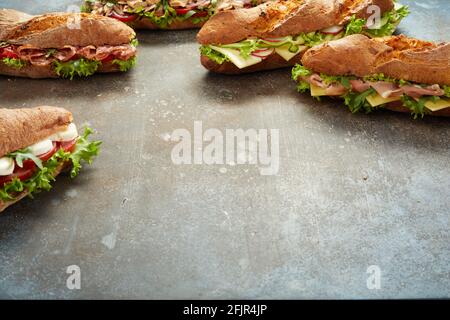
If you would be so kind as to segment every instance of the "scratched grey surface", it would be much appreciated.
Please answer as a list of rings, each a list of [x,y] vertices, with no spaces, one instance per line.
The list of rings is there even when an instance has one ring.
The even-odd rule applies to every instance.
[[[411,120],[408,116],[389,113],[353,116],[334,102],[319,103],[297,93],[287,70],[235,77],[210,75],[199,65],[194,31],[139,33],[140,57],[138,67],[128,74],[99,76],[79,81],[13,79],[0,76],[0,104],[11,108],[28,107],[45,104],[63,106],[72,110],[78,123],[88,122],[98,130],[97,138],[105,140],[101,156],[74,181],[61,176],[52,191],[21,202],[0,216],[0,298],[83,298],[201,298],[415,298],[450,297],[449,166],[450,122],[444,119]],[[174,144],[166,139],[177,127],[192,130],[194,120],[202,120],[204,128],[280,128],[280,170],[277,176],[261,176],[256,166],[175,166],[169,155]],[[450,1],[407,1],[413,12],[402,24],[401,30],[409,35],[434,40],[448,40]],[[45,1],[0,1],[0,7],[12,7],[36,13],[47,10],[64,10],[72,1]],[[66,289],[66,266],[79,265],[82,273],[82,289],[73,291]],[[368,290],[366,268],[377,264],[382,270],[381,290]]]

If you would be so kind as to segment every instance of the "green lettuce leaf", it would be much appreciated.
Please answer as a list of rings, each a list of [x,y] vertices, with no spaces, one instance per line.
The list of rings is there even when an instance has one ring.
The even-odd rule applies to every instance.
[[[59,76],[73,80],[74,76],[85,77],[90,76],[96,72],[101,64],[101,62],[93,60],[89,60],[82,58],[81,59],[64,62],[61,62],[56,60],[53,62],[55,73]]]
[[[312,71],[300,64],[296,64],[293,68],[291,73],[292,77],[293,80],[297,80],[299,77],[304,76],[308,76],[312,74]]]
[[[47,191],[51,189],[51,182],[55,180],[55,173],[58,166],[65,162],[71,162],[72,166],[70,175],[73,178],[77,176],[82,166],[82,160],[91,165],[94,157],[98,155],[101,142],[97,141],[89,142],[88,137],[93,131],[91,128],[86,128],[83,135],[79,137],[74,153],[66,152],[62,149],[61,149],[52,156],[49,160],[42,164],[42,169],[39,169],[31,178],[24,181],[21,181],[17,178],[0,188],[0,200],[5,201],[14,200],[16,195],[25,190],[29,192],[30,197],[39,192],[44,190]]]
[[[407,96],[408,95],[404,95],[401,97],[401,101],[402,101],[404,106],[405,106],[411,110],[411,114],[412,114],[415,120],[419,117],[423,118],[426,112],[425,111],[425,102],[428,100],[427,97],[422,97],[417,101],[411,97]]]
[[[444,94],[445,96],[450,98],[450,86],[444,85],[443,86]]]
[[[376,29],[366,29],[364,32],[373,37],[379,37],[388,36],[392,35],[400,22],[403,18],[409,15],[409,10],[407,6],[399,6],[397,9],[384,13],[381,19],[382,24],[380,28]]]
[[[221,64],[225,62],[225,61],[229,61],[229,58],[222,54],[214,50],[210,47],[206,45],[204,45],[200,47],[201,56],[202,54],[212,60],[218,64]]]
[[[374,108],[370,105],[366,99],[366,97],[376,92],[371,88],[361,93],[357,93],[352,91],[350,91],[346,94],[343,96],[345,105],[348,106],[349,110],[353,113],[355,113],[363,111],[367,113],[368,113],[372,112]]]
[[[121,72],[126,72],[136,65],[137,59],[137,57],[133,57],[128,60],[124,60],[116,59],[113,60],[112,63],[118,65]]]
[[[19,59],[13,58],[3,58],[2,61],[5,64],[10,67],[18,69],[21,69],[27,65],[27,62]]]
[[[23,168],[23,161],[27,159],[31,160],[35,163],[37,167],[41,169],[43,168],[42,163],[42,161],[37,157],[31,153],[29,149],[22,149],[17,151],[7,154],[7,157],[13,158],[18,166],[22,168]]]
[[[389,36],[393,34],[400,21],[410,13],[408,7],[401,5],[397,5],[395,9],[391,11],[385,12],[382,16],[380,21],[381,25],[378,29],[372,29],[366,28],[367,21],[366,19],[358,18],[354,15],[351,18],[349,22],[346,27],[345,36],[362,33],[367,35],[371,37],[380,37]]]
[[[357,19],[355,15],[353,15],[350,20],[345,29],[345,36],[346,36],[354,34],[361,34],[366,24],[366,20],[364,19],[358,18]]]

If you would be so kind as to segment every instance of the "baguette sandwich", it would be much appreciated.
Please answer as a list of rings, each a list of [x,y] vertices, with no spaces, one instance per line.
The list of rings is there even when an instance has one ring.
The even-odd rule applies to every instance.
[[[32,196],[40,191],[51,189],[51,182],[55,180],[56,176],[64,170],[69,170],[72,178],[79,174],[82,160],[90,164],[94,156],[98,154],[99,141],[92,142],[88,141],[88,136],[92,133],[92,129],[86,128],[83,135],[79,136],[76,125],[72,121],[72,114],[68,111],[61,108],[44,106],[30,109],[0,109],[0,212],[26,196]]]
[[[182,29],[199,28],[217,11],[254,6],[269,0],[144,0],[140,1],[130,0],[85,0],[82,11],[114,18],[128,24],[135,29]]]
[[[370,39],[363,35],[354,35],[321,45],[311,49],[305,53],[302,59],[302,63],[295,66],[292,71],[292,78],[298,82],[298,92],[309,91],[313,97],[327,96],[343,98],[351,112],[370,112],[377,109],[387,109],[395,111],[411,113],[414,118],[422,117],[426,114],[440,116],[450,116],[450,43],[434,43],[405,37],[404,35]]]
[[[76,76],[83,77],[97,73],[127,71],[136,64],[136,45],[135,32],[128,26],[114,19],[87,14],[55,13],[38,16],[31,16],[14,10],[4,9],[0,11],[0,74],[14,76],[36,78],[53,78],[60,77],[72,79]]]
[[[345,36],[357,33],[363,33],[373,37],[391,35],[402,18],[408,14],[408,7],[397,4],[392,0],[281,0],[273,2],[268,2],[253,8],[221,12],[214,15],[202,28],[198,34],[197,39],[200,44],[201,62],[206,69],[215,72],[229,74],[235,74],[293,66],[300,61],[302,54],[309,48],[327,41],[341,38]],[[378,20],[372,19],[374,7],[379,9]]]

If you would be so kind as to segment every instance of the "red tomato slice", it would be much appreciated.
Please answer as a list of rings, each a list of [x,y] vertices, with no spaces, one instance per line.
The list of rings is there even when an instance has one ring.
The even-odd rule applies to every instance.
[[[0,49],[0,57],[1,59],[6,58],[10,58],[17,59],[18,57],[18,56],[13,50],[11,47],[8,47]]]
[[[73,152],[75,151],[76,147],[77,139],[74,139],[74,140],[66,142],[61,142],[60,147],[61,148],[66,152],[74,153]]]
[[[54,141],[53,144],[53,148],[48,152],[37,157],[43,162],[47,161],[48,160],[58,151],[58,147],[56,143]],[[23,168],[26,169],[31,169],[36,167],[36,166],[33,160],[28,159],[23,161]],[[17,166],[16,168],[21,168]]]
[[[130,22],[134,21],[137,17],[137,15],[132,14],[128,14],[120,15],[113,11],[110,15],[110,17],[126,23],[126,22]]]
[[[35,171],[35,167],[31,169],[19,168],[12,174],[8,176],[0,176],[0,185],[2,186],[7,183],[13,181],[16,177],[20,180],[23,181],[28,179],[32,177]]]
[[[180,15],[184,15],[190,11],[192,9],[186,8],[179,8],[175,9],[177,14]]]

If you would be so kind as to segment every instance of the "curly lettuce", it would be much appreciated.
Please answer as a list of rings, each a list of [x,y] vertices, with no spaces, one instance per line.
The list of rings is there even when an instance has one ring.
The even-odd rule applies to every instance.
[[[2,61],[5,64],[10,67],[17,69],[21,69],[27,65],[27,62],[20,59],[12,58],[3,58]]]
[[[353,34],[359,34],[361,33],[371,37],[380,37],[389,36],[393,34],[400,21],[410,13],[408,6],[400,5],[396,4],[396,6],[394,10],[386,12],[381,16],[380,24],[378,28],[367,28],[367,20],[362,18],[356,18],[355,14],[351,18],[349,22],[346,26],[345,32],[345,36]]]
[[[72,81],[75,76],[86,77],[94,74],[98,69],[101,65],[101,62],[94,60],[89,60],[82,58],[81,59],[64,62],[62,62],[55,60],[53,63],[55,73],[59,76],[64,78],[68,78]]]
[[[82,166],[81,164],[83,161],[89,164],[93,163],[93,158],[99,154],[99,146],[101,145],[101,141],[89,141],[88,139],[89,135],[93,133],[93,129],[86,128],[83,135],[78,139],[74,153],[66,152],[62,149],[61,149],[53,155],[50,159],[43,163],[41,168],[29,179],[22,181],[16,178],[12,181],[7,183],[0,188],[0,201],[13,201],[17,195],[24,191],[28,192],[30,197],[32,198],[34,194],[44,191],[48,191],[52,188],[51,184],[55,179],[57,169],[64,163],[69,163],[73,166],[70,172],[70,176],[74,178],[78,175]]]
[[[227,61],[229,61],[229,58],[222,54],[214,50],[211,47],[204,45],[200,47],[201,56],[202,55],[207,57],[218,64],[221,64]]]
[[[137,62],[137,58],[135,57],[133,57],[128,60],[125,60],[115,59],[111,62],[119,66],[119,70],[123,72],[126,72],[135,66]]]

